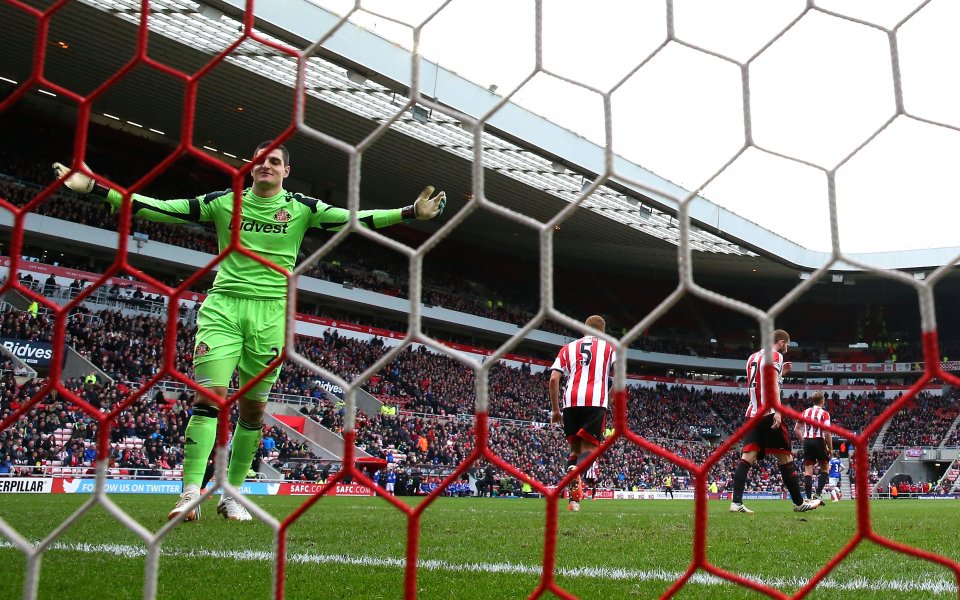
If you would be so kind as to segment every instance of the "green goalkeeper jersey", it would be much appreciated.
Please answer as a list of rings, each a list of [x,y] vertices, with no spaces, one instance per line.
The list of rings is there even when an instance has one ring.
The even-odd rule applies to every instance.
[[[283,191],[271,198],[260,198],[249,188],[244,190],[240,226],[240,245],[288,271],[293,270],[306,229],[316,227],[326,231],[338,231],[348,223],[349,211],[300,194]],[[159,200],[136,194],[132,196],[132,216],[152,221],[168,223],[214,222],[221,251],[230,244],[234,194],[231,189],[187,199]],[[238,252],[231,252],[220,264],[211,292],[237,297],[259,299],[287,297],[287,279],[284,274]],[[359,210],[358,218],[365,227],[377,229],[403,222],[402,209]],[[117,210],[122,204],[122,194],[110,189],[104,199]]]

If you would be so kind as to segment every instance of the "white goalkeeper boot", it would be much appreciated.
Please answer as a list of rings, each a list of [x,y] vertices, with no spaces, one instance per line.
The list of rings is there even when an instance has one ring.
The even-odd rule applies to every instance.
[[[224,496],[219,502],[217,506],[217,512],[230,521],[251,521],[252,517],[244,506],[231,496]]]
[[[193,507],[188,509],[187,506],[199,498],[201,493],[199,487],[195,485],[186,485],[184,490],[174,508],[168,514],[168,520],[181,519],[185,521],[196,521],[200,519],[201,511],[199,503]]]
[[[802,504],[798,505],[794,505],[794,512],[805,512],[813,510],[823,505],[822,501],[818,498],[815,499],[805,500]]]

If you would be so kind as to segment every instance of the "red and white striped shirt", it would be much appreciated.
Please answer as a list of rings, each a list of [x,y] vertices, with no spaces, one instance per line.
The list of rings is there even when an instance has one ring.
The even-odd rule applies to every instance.
[[[763,402],[763,387],[764,368],[767,364],[763,350],[759,350],[751,355],[747,361],[746,368],[749,396],[749,405],[746,412],[746,418],[752,417],[757,414],[760,406]],[[780,352],[772,351],[773,366],[776,373],[778,387],[780,382],[783,365],[783,358]],[[764,414],[770,414],[774,412],[772,405]]]
[[[803,417],[819,424],[815,425],[801,421],[803,428],[803,439],[825,438],[822,426],[830,426],[830,417],[828,412],[819,406],[814,406],[806,409],[802,412]]]
[[[561,372],[567,379],[560,408],[573,407],[606,407],[608,398],[607,392],[610,369],[616,358],[614,347],[602,339],[590,335],[566,344],[560,351],[551,369]]]

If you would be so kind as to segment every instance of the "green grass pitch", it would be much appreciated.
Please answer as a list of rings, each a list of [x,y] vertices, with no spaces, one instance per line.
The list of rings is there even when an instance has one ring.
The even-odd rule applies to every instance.
[[[692,549],[693,502],[679,501],[586,501],[580,513],[559,512],[557,557],[558,583],[580,598],[656,598],[689,565]],[[427,509],[422,521],[418,589],[420,598],[524,598],[537,586],[543,550],[544,500],[441,498]],[[379,498],[323,498],[289,529],[287,598],[402,598],[406,527],[405,516]],[[708,555],[715,565],[759,579],[791,594],[847,542],[855,528],[855,504],[845,500],[810,513],[795,514],[787,501],[753,501],[754,515],[729,514],[727,502],[710,502]],[[163,542],[158,586],[160,598],[266,598],[271,589],[273,538],[263,523],[228,523],[215,514],[213,502],[207,502],[201,522],[180,525]],[[62,600],[74,598],[125,599],[141,596],[145,545],[98,505],[71,527],[43,557],[38,597]],[[865,542],[809,597],[818,599],[885,598],[957,598],[956,579],[951,570]],[[875,531],[896,541],[960,560],[960,501],[876,501],[871,506]],[[32,542],[41,539],[88,498],[80,495],[4,496],[0,505],[0,516]],[[115,496],[111,499],[151,531],[161,527],[174,496]],[[0,548],[0,599],[21,597],[25,557],[6,542]],[[688,584],[677,598],[758,598],[763,596],[731,584],[708,581]],[[291,512],[305,497],[260,497],[255,499],[278,519]]]

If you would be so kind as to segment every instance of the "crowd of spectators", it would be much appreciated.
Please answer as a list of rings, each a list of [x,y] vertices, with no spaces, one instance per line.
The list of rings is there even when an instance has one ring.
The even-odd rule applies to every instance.
[[[855,433],[861,432],[878,415],[892,403],[893,399],[887,399],[882,392],[871,392],[849,393],[845,395],[835,392],[827,395],[826,402],[826,408],[830,414],[832,423]]]
[[[924,393],[920,393],[893,417],[882,439],[884,446],[937,446],[943,441],[949,429],[960,413],[960,402],[958,402],[958,393],[951,387],[949,392],[939,396]]]
[[[295,468],[288,466],[292,460],[299,465],[310,464],[305,461],[311,461],[316,459],[306,442],[292,439],[283,428],[276,426],[266,426],[264,432],[260,447],[256,455],[255,461],[260,460],[265,461],[287,478],[294,479],[303,479],[302,466],[300,472],[296,472]]]
[[[631,427],[646,437],[681,440],[719,439],[725,432],[734,430],[705,401],[706,393],[682,386],[669,386],[661,384],[653,388],[634,386],[628,388],[627,414]],[[730,394],[743,406],[745,395]]]
[[[944,445],[948,447],[956,447],[960,446],[960,427],[957,427],[949,434],[945,440]]]
[[[471,418],[475,393],[472,369],[423,347],[409,347],[366,383],[368,392],[403,404],[401,415],[357,415],[357,445],[376,456],[393,449],[411,464],[453,467],[470,453],[475,435]],[[76,380],[65,384],[91,406],[107,411],[123,400],[135,386],[163,368],[163,321],[149,316],[109,311],[92,312],[81,308],[67,324],[67,342],[120,383],[91,385]],[[552,482],[562,477],[565,442],[558,429],[544,425],[546,376],[528,369],[498,365],[490,370],[490,449],[539,481]],[[627,420],[631,430],[696,463],[703,461],[712,450],[711,444],[742,424],[745,395],[661,385],[651,388],[629,387]],[[58,460],[65,465],[89,464],[89,448],[96,431],[92,421],[63,399],[52,398],[33,408],[5,433],[2,455],[18,465],[36,465],[38,461]],[[176,468],[182,459],[182,437],[191,402],[185,397],[168,403],[157,397],[154,402],[135,402],[121,413],[110,436],[114,442],[135,437],[143,443],[133,448],[118,443],[112,461],[117,467],[129,469]],[[691,474],[653,454],[620,439],[599,462],[601,482],[628,488],[656,487],[665,473],[671,473],[681,486],[690,484]],[[298,337],[298,351],[311,360],[349,380],[363,372],[386,352],[383,340],[359,341],[328,330],[322,338]],[[274,391],[313,398],[304,413],[334,432],[342,431],[343,409],[326,400],[313,372],[288,362]],[[831,397],[834,418],[855,431],[890,403],[877,395]],[[8,311],[0,318],[0,335],[28,340],[49,340],[52,323],[44,317]],[[942,437],[956,412],[955,400],[923,396],[906,411],[914,417],[901,419],[909,424],[918,418],[940,424]],[[7,370],[0,408],[4,417],[38,392],[42,379],[17,388]],[[280,452],[276,465],[311,456],[304,446],[289,442],[279,429],[265,436],[265,445]],[[751,490],[779,490],[779,472],[764,465],[751,471]],[[177,339],[177,368],[189,375],[193,329],[181,326]],[[736,462],[732,451],[710,473],[723,490]],[[69,441],[54,446],[51,432],[72,423]],[[902,435],[898,417],[887,434],[899,443]],[[263,449],[261,459],[271,454]]]
[[[886,448],[876,450],[872,450],[870,457],[870,470],[868,474],[868,478],[871,483],[876,483],[891,466],[901,453],[899,449]]]
[[[362,415],[357,422],[357,446],[374,456],[399,455],[410,465],[453,468],[464,460],[474,448],[475,432],[473,420],[444,416],[401,413],[397,416],[377,415],[369,419]],[[495,420],[490,421],[488,444],[493,453],[535,479],[550,485],[561,479],[565,473],[566,441],[558,428],[537,424]],[[598,461],[598,483],[601,487],[644,490],[660,488],[664,475],[670,474],[676,480],[675,489],[691,488],[693,484],[693,474],[680,466],[621,438]],[[666,439],[657,437],[630,418],[628,422],[633,429],[671,453],[697,464],[704,462],[716,447],[709,441],[692,436],[685,439]],[[757,492],[780,493],[782,489],[780,474],[774,464],[761,461],[749,474],[747,490]],[[720,491],[729,490],[739,454],[737,447],[726,453],[709,472],[708,482],[716,482]],[[890,449],[871,453],[869,480],[874,485],[901,453]],[[319,399],[305,414],[334,427],[340,422],[333,404]],[[671,389],[669,401],[661,399],[672,410],[691,401],[680,389]],[[654,397],[655,393],[639,397]],[[800,449],[795,449],[799,461]]]
[[[91,313],[81,307],[75,314],[87,319],[72,318],[67,321],[66,342],[110,377],[114,381],[74,379],[64,381],[63,385],[93,409],[108,412],[126,399],[145,381],[160,371],[163,360],[163,322],[153,317],[107,310]],[[27,465],[36,469],[52,460],[65,467],[89,467],[95,454],[92,445],[96,435],[96,421],[66,399],[51,393],[35,404],[12,426],[0,434],[0,459],[20,468]],[[192,407],[192,398],[184,392],[169,402],[161,392],[147,400],[142,398],[124,408],[117,416],[110,434],[112,445],[110,467],[161,472],[178,468],[182,462],[183,433]],[[0,315],[0,337],[50,342],[52,323],[46,316],[8,310]],[[7,365],[0,387],[0,420],[7,418],[40,391],[45,382],[41,377],[17,387],[12,366]],[[280,453],[280,459],[310,457],[305,445],[291,443],[280,430],[267,433],[265,446]],[[189,327],[178,328],[176,356],[177,368],[188,375],[192,373],[191,358],[194,330]],[[60,443],[52,434],[59,430],[67,439]],[[137,440],[136,444],[122,442],[129,439]],[[235,404],[231,419],[236,419]]]
[[[401,402],[405,411],[399,415],[357,415],[357,445],[376,456],[395,449],[409,464],[453,468],[471,452],[475,436],[472,419],[455,416],[472,414],[475,389],[472,369],[423,347],[409,347],[366,383],[370,393]],[[130,393],[131,387],[157,373],[163,362],[163,321],[149,316],[111,311],[91,312],[82,308],[67,323],[67,342],[120,383],[89,386],[77,380],[65,384],[93,407],[108,411]],[[546,377],[529,369],[498,365],[490,370],[490,450],[540,481],[552,484],[563,476],[565,441],[557,428],[544,427]],[[628,424],[633,431],[698,464],[712,452],[711,442],[739,427],[747,399],[742,394],[705,391],[662,385],[653,388],[629,387]],[[0,457],[10,463],[32,468],[54,459],[65,465],[90,465],[94,423],[62,399],[52,398],[33,408],[4,433]],[[111,461],[118,469],[175,470],[182,459],[182,434],[190,410],[188,397],[169,403],[158,398],[153,402],[136,402],[122,412],[110,436],[114,442],[137,437],[141,445],[115,443]],[[676,478],[678,489],[692,484],[692,475],[659,456],[620,439],[599,462],[600,484],[630,489],[656,488],[667,472]],[[328,330],[322,338],[299,337],[297,350],[315,362],[349,380],[363,372],[386,352],[383,340],[359,341]],[[288,362],[275,392],[315,398],[306,414],[337,433],[342,429],[342,408],[325,400],[312,372]],[[302,467],[284,470],[292,478],[310,479],[323,468],[311,464],[307,447],[289,441],[280,429],[267,433],[260,458],[274,457],[273,464],[281,469],[292,459],[307,459]],[[890,403],[877,394],[830,398],[834,418],[856,431]],[[0,322],[2,336],[31,340],[49,339],[52,324],[45,317],[7,311]],[[952,401],[923,397],[905,411],[949,427]],[[6,376],[0,414],[8,415],[39,390],[40,380],[19,388]],[[779,471],[763,465],[751,471],[749,490],[779,491]],[[181,326],[177,339],[177,368],[189,375],[193,329]],[[722,490],[729,486],[737,452],[728,452],[711,471],[710,478]],[[55,445],[51,432],[72,423],[70,439]],[[890,432],[899,439],[900,429],[892,424]]]
[[[73,473],[89,473],[96,455],[95,444],[99,434],[97,421],[82,411],[62,393],[50,392],[33,405],[0,434],[0,463],[7,463],[10,472],[41,474],[50,466],[71,468]],[[178,401],[161,404],[147,401],[130,404],[119,413],[109,434],[110,445],[109,466],[126,472],[161,475],[162,471],[178,467],[182,462],[183,435],[191,404]],[[123,400],[131,391],[121,384],[99,383],[92,384],[79,379],[70,379],[63,382],[65,388],[94,408]],[[37,378],[19,387],[6,371],[0,382],[0,420],[4,420],[23,406],[40,391],[45,381]]]
[[[406,457],[408,464],[454,467],[464,460],[474,448],[475,432],[473,421],[445,417],[401,414],[397,416],[377,415],[357,427],[357,445],[369,453],[377,455],[395,451]],[[552,486],[564,476],[567,442],[559,428],[538,424],[490,420],[488,446],[494,454],[533,478]],[[665,474],[670,473],[689,482],[691,474],[656,454],[644,450],[621,438],[597,462],[598,484],[607,487],[646,489],[657,488]],[[704,461],[713,447],[702,439],[673,440],[648,436],[650,440],[662,445],[665,449],[695,463]],[[710,479],[725,482],[726,475],[715,468]]]
[[[889,427],[883,442],[886,446],[923,445],[938,445],[944,438],[950,426],[960,412],[955,393],[947,394],[942,397],[921,393],[916,402],[912,403],[898,413]],[[837,392],[827,392],[825,407],[831,417],[831,423],[854,433],[859,433],[894,402],[895,398],[886,398],[881,390],[857,393],[851,392],[844,394]],[[708,405],[722,420],[729,431],[736,430],[744,421],[746,402],[744,395],[704,391],[693,394],[703,397]],[[811,405],[805,395],[796,393],[784,397],[783,403],[800,412]],[[875,436],[868,441],[872,444]]]

